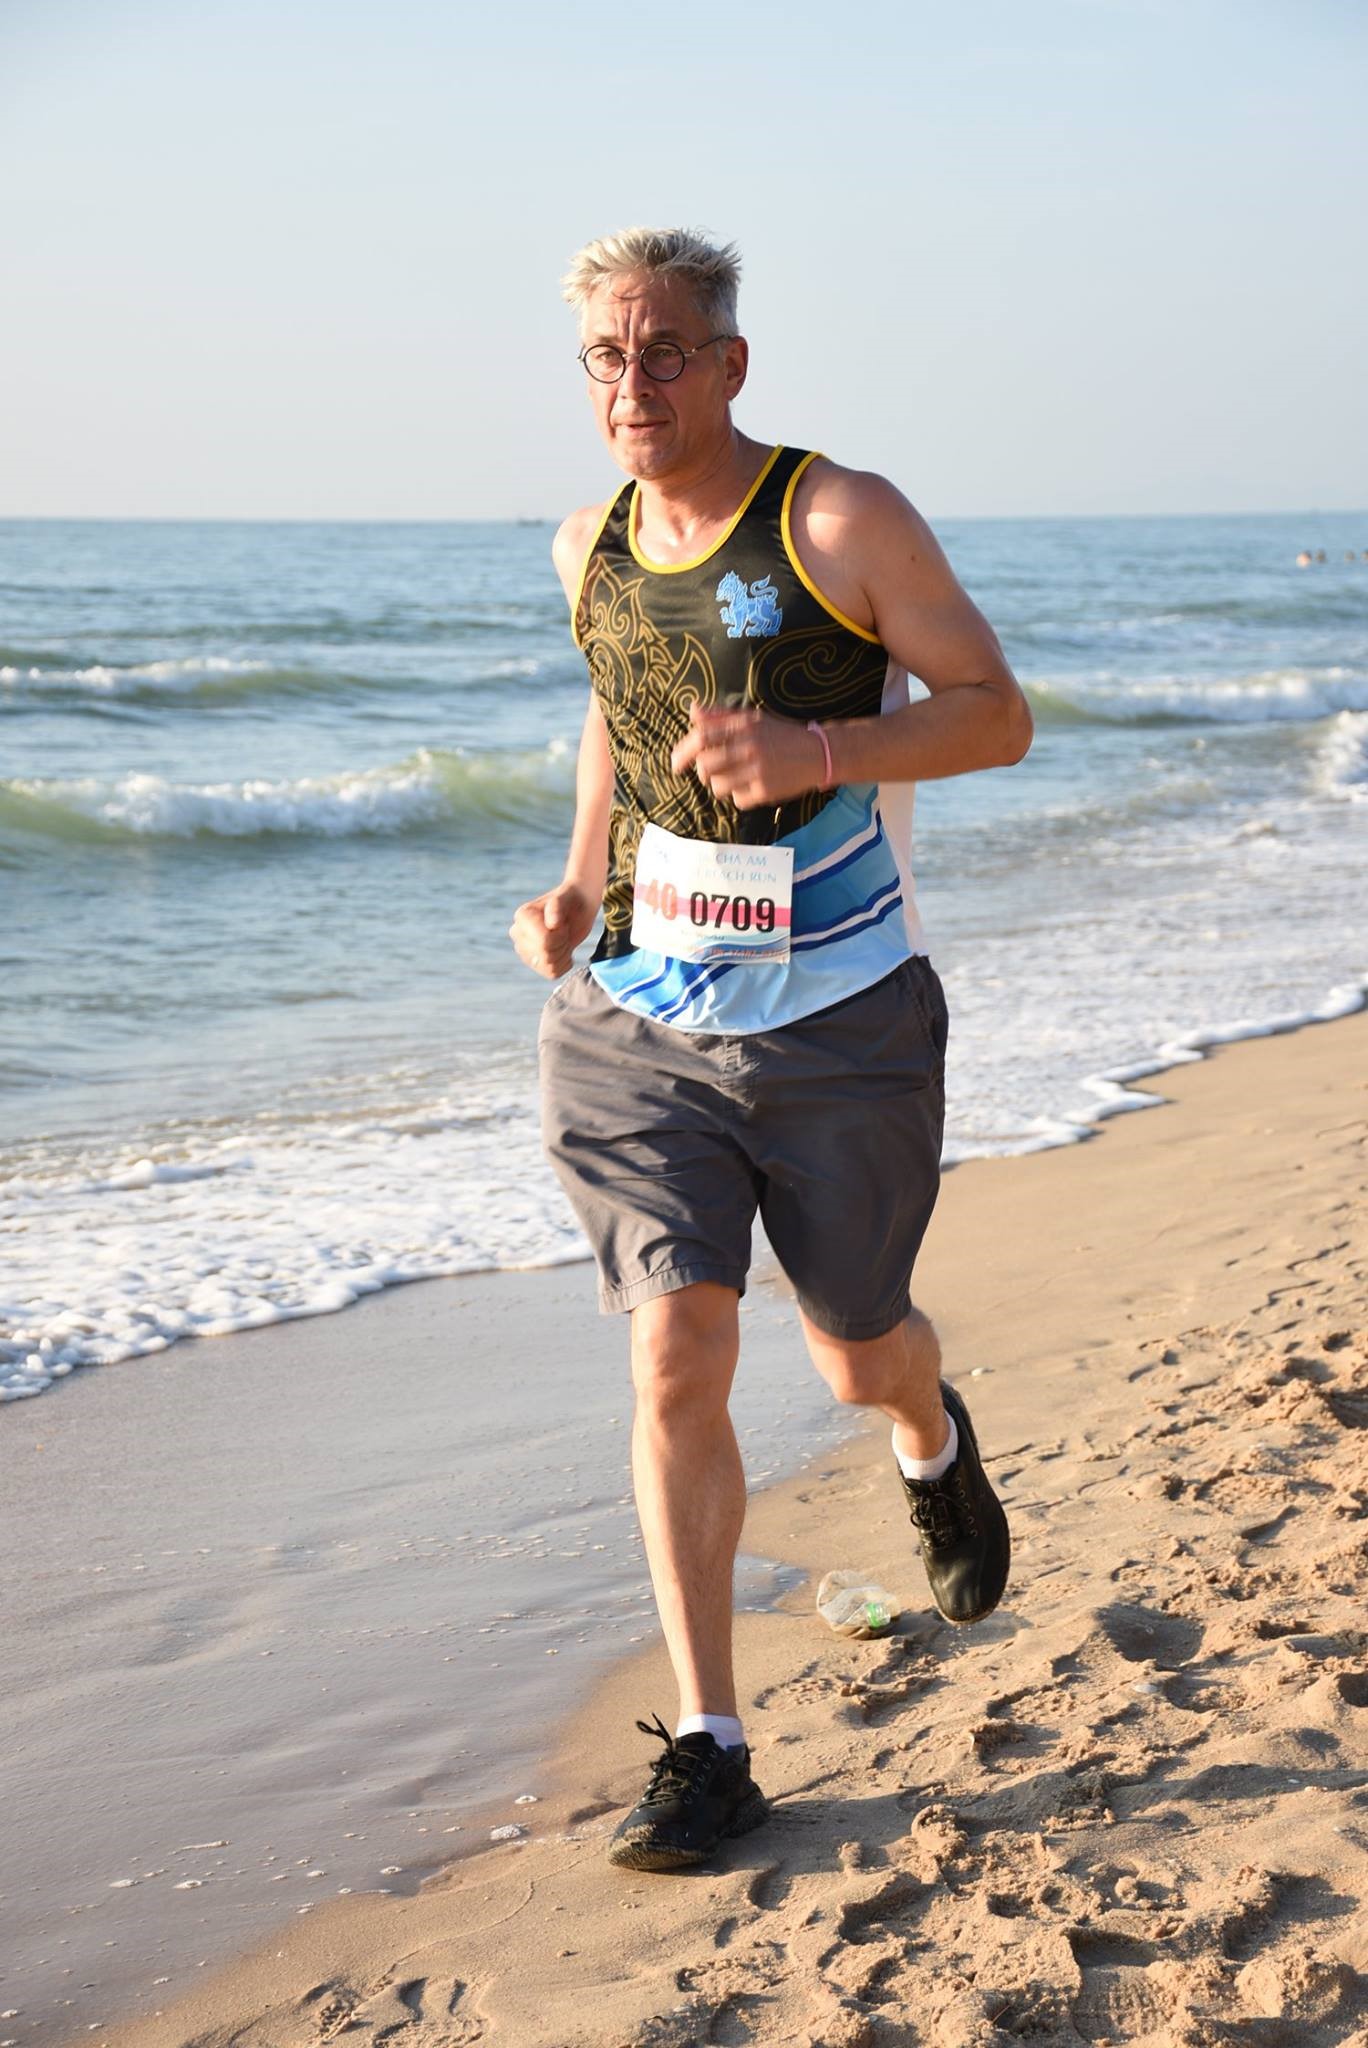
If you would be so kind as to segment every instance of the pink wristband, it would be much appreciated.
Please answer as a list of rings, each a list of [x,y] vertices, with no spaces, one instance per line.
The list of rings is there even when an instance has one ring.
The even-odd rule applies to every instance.
[[[822,725],[816,721],[809,721],[805,729],[819,738],[822,747],[824,759],[824,779],[818,786],[822,791],[832,788],[835,780],[832,757],[828,738]]]

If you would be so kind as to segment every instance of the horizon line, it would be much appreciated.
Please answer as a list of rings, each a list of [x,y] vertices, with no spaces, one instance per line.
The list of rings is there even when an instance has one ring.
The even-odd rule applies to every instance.
[[[0,513],[0,526],[31,524],[200,525],[419,526],[468,525],[526,527],[556,526],[562,522],[556,515],[510,514],[489,516],[471,515],[401,515],[214,514]],[[1368,506],[1294,506],[1190,511],[1140,511],[1004,513],[939,512],[928,518],[961,522],[1035,523],[1066,520],[1198,519],[1368,517]]]

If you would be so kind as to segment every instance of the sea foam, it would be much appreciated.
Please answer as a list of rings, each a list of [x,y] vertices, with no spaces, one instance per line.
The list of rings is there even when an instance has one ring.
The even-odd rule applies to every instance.
[[[332,702],[371,694],[402,695],[417,682],[432,691],[453,684],[459,689],[541,676],[547,663],[536,657],[501,655],[456,643],[436,654],[430,644],[415,645],[406,664],[394,644],[385,647],[379,660],[349,641],[339,651],[348,667],[328,658],[332,649],[310,636],[301,661],[286,661],[273,649],[274,658],[240,658],[217,655],[171,658],[139,663],[96,662],[73,668],[54,658],[0,660],[0,704],[61,705],[75,713],[126,705],[208,712],[249,699],[262,700],[325,696]],[[0,650],[12,657],[18,650]]]
[[[287,834],[331,837],[401,832],[469,812],[517,815],[526,804],[569,799],[573,789],[573,753],[568,741],[554,738],[543,748],[477,753],[421,749],[405,761],[330,776],[178,784],[158,774],[130,771],[116,777],[18,778],[0,784],[0,805],[7,793],[23,809],[16,822],[59,833],[83,822],[115,835],[175,838],[204,836],[232,838]]]
[[[9,1238],[0,1290],[0,1400],[34,1395],[79,1365],[112,1364],[158,1351],[186,1336],[206,1337],[336,1310],[382,1288],[418,1278],[555,1264],[588,1256],[562,1195],[541,1158],[531,1069],[521,1078],[466,1083],[461,1094],[396,1102],[403,1076],[377,1092],[390,1098],[382,1114],[347,1114],[345,1086],[338,1083],[339,1116],[330,1124],[291,1125],[282,1115],[215,1138],[204,1125],[165,1126],[141,1156],[121,1158],[35,1145],[0,1191],[0,1233]]]
[[[1110,724],[1199,723],[1255,724],[1316,721],[1343,711],[1368,710],[1368,676],[1334,664],[1321,669],[1290,668],[1214,677],[1172,674],[1141,678],[1101,669],[1085,677],[1045,677],[1026,680],[1026,688],[1034,708],[1047,719],[1093,721]]]
[[[151,694],[173,695],[194,693],[208,683],[220,683],[226,678],[248,678],[272,672],[268,661],[207,655],[199,657],[169,658],[145,663],[124,665],[97,663],[75,668],[44,664],[0,663],[0,689],[9,690],[82,692],[97,697]]]
[[[1322,793],[1335,799],[1360,802],[1368,800],[1368,711],[1356,712],[1344,711],[1334,720],[1322,747],[1319,763],[1318,782]]]

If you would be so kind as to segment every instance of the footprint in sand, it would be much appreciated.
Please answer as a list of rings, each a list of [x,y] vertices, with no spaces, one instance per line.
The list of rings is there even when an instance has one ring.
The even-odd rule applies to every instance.
[[[1163,1670],[1174,1670],[1191,1661],[1199,1650],[1205,1631],[1202,1623],[1136,1603],[1119,1602],[1099,1610],[1097,1616],[1098,1625],[1117,1653],[1128,1662],[1152,1664]]]
[[[468,1986],[456,1979],[433,1980],[422,1976],[389,1981],[366,1992],[336,1980],[313,1989],[301,2003],[318,2006],[312,2017],[315,2039],[331,2041],[345,2035],[367,2038],[368,2048],[374,2048],[410,2027],[428,2048],[470,2048],[483,2037],[484,2029],[474,2017],[461,2011]]]

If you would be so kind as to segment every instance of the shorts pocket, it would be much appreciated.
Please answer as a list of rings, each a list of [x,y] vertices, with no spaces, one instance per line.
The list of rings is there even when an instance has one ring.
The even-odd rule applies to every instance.
[[[537,1041],[539,1046],[544,1043],[548,1032],[557,1022],[569,996],[580,986],[589,973],[588,965],[582,965],[571,969],[554,987],[544,1002],[538,1022]]]
[[[557,981],[544,1005],[544,1010],[560,1004],[566,997],[574,985],[588,975],[590,969],[586,963],[572,967]]]

